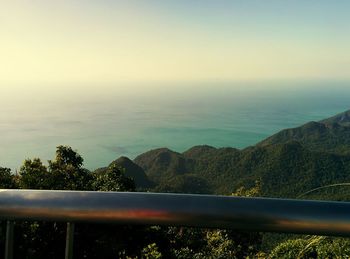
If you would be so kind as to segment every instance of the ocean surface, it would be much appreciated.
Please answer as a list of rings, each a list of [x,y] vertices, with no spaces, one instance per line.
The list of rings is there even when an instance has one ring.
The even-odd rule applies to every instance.
[[[317,82],[262,82],[188,83],[158,84],[156,88],[138,83],[128,87],[122,84],[105,87],[87,86],[77,91],[70,91],[53,88],[32,91],[26,88],[14,91],[3,92],[0,105],[0,166],[18,169],[26,158],[40,157],[44,162],[54,157],[55,147],[59,145],[70,145],[84,157],[86,167],[92,170],[107,165],[112,161],[122,155],[132,158],[148,150],[161,147],[167,147],[175,151],[182,152],[193,146],[206,144],[216,147],[230,147],[243,148],[252,145],[285,128],[296,127],[309,121],[317,121],[350,109],[350,83],[337,81]]]

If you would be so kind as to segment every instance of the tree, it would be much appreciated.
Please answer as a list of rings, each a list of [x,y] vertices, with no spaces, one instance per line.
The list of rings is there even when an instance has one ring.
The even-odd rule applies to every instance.
[[[54,159],[49,161],[49,165],[47,168],[39,158],[29,159],[25,160],[20,170],[18,180],[20,188],[31,189],[76,190],[90,190],[91,175],[89,171],[83,168],[83,158],[75,151],[71,147],[65,146],[59,146],[56,151],[56,155]],[[18,222],[16,227],[21,228],[18,245],[17,256],[20,258],[60,258],[63,256],[65,235],[66,228],[65,223],[37,222]]]
[[[48,160],[49,165],[47,168],[39,158],[29,159],[25,160],[20,170],[19,184],[21,188],[28,189],[69,190],[87,190],[91,189],[90,184],[92,178],[90,173],[87,169],[83,168],[83,158],[75,151],[71,147],[65,146],[58,146],[56,152],[56,156],[54,160]]]
[[[160,259],[162,258],[162,254],[160,253],[158,248],[156,244],[155,243],[151,243],[153,244],[150,244],[142,250],[142,254],[141,258],[146,259]]]
[[[125,171],[116,165],[112,165],[106,170],[102,172],[91,173],[83,167],[83,159],[77,152],[68,146],[57,146],[56,155],[54,159],[48,161],[48,166],[45,166],[39,158],[29,159],[25,160],[19,171],[18,183],[21,188],[32,189],[77,190],[116,191],[135,191],[135,182],[130,178],[125,176]],[[75,248],[75,256],[78,258],[117,258],[120,251],[125,251],[126,254],[133,256],[142,256],[142,253],[150,258],[154,255],[161,256],[160,252],[158,252],[148,228],[139,226],[130,226],[86,224],[77,224],[75,233],[76,237]],[[60,258],[64,256],[64,244],[66,228],[65,223],[39,222],[17,222],[16,227],[20,233],[17,237],[16,248],[16,257],[21,258]],[[15,177],[11,173],[10,169],[4,168],[0,168],[0,187],[5,188],[15,188]]]
[[[51,181],[49,185],[51,187],[48,189],[73,190],[87,190],[91,189],[90,183],[91,181],[91,173],[87,169],[83,168],[83,158],[75,151],[71,147],[67,146],[58,146],[56,150],[56,156],[54,160],[48,160],[49,165],[50,179]]]
[[[11,169],[7,168],[0,167],[0,188],[6,189],[10,189],[15,188],[17,187],[14,176],[11,173]]]
[[[135,185],[134,181],[130,178],[125,176],[124,170],[114,164],[113,164],[109,167],[108,167],[106,171],[98,172],[94,173],[93,177],[92,188],[93,190],[98,191],[135,191]]]
[[[24,189],[50,189],[50,182],[48,182],[49,174],[47,170],[47,167],[43,165],[42,161],[38,158],[34,158],[33,160],[29,159],[26,159],[20,169],[19,174],[20,175],[19,180],[19,186]]]
[[[306,238],[290,239],[285,241],[277,245],[270,253],[269,258],[273,259],[276,258],[316,258],[350,258],[350,240],[347,238],[339,238],[320,236],[312,236]]]
[[[6,189],[10,189],[17,188],[17,184],[16,184],[14,176],[11,173],[11,169],[7,168],[0,167],[0,188]],[[5,242],[5,238],[3,234],[1,235],[0,236],[0,254],[2,254],[5,252],[1,249],[4,247]],[[1,223],[0,221],[0,233],[5,233],[6,225],[6,221],[2,221]]]
[[[50,167],[52,170],[65,167],[70,166],[77,169],[80,169],[83,165],[84,160],[83,159],[77,152],[78,151],[74,151],[71,147],[61,145],[56,148],[56,155],[55,160],[53,160],[49,161]]]

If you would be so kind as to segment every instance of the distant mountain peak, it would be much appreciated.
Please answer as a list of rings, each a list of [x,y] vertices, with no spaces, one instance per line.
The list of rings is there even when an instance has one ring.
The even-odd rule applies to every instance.
[[[126,176],[131,177],[135,182],[137,186],[142,188],[150,186],[150,182],[147,177],[143,169],[127,157],[123,156],[117,159],[110,164],[109,166],[116,165],[120,167],[125,169],[125,172]]]
[[[216,148],[208,145],[197,145],[199,146],[195,146],[182,153],[186,158],[192,159],[196,159],[200,157],[204,156],[209,153],[213,152],[217,150]]]
[[[271,136],[256,145],[259,146],[264,146],[282,143],[286,143],[290,141],[297,141],[304,145],[308,148],[312,150],[324,151],[333,153],[344,154],[350,154],[349,145],[350,147],[350,110],[317,122],[309,122],[299,127],[283,130]]]
[[[206,145],[195,146],[182,153],[176,152],[166,148],[153,149],[137,156],[133,161],[126,157],[121,157],[112,162],[124,168],[126,175],[132,177],[141,190],[150,190],[158,192],[169,192],[229,194],[242,187],[251,188],[259,182],[259,195],[274,197],[296,197],[296,195],[319,186],[330,184],[336,182],[348,182],[350,178],[350,110],[321,121],[311,121],[298,127],[283,130],[269,137],[256,145],[241,150],[230,147],[214,147]]]
[[[129,163],[129,164],[133,163],[132,160],[131,161],[128,157],[124,156],[119,157],[117,160],[113,161],[115,162],[120,162],[121,164],[121,162],[125,163]]]
[[[148,177],[153,181],[157,182],[161,178],[168,178],[177,174],[182,174],[188,171],[186,164],[186,158],[182,154],[173,151],[167,148],[157,148],[159,149],[154,149],[146,152],[138,156],[134,159],[134,163],[141,167],[145,172]],[[172,172],[169,174],[167,173]]]
[[[350,126],[350,110],[348,110],[346,111],[341,113],[334,116],[320,121],[320,123],[329,124],[337,124],[335,123],[345,126]]]

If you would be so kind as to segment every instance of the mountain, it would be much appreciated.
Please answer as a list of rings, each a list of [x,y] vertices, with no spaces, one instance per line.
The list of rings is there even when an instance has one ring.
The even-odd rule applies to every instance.
[[[156,175],[156,185],[151,191],[164,192],[174,192],[220,194],[230,194],[242,186],[249,188],[254,186],[258,180],[260,187],[260,195],[270,197],[285,197],[294,198],[308,190],[329,184],[345,182],[350,181],[350,156],[310,150],[299,142],[295,141],[265,146],[256,146],[241,151],[233,148],[218,148],[203,146],[194,147],[182,154],[174,152],[168,149],[160,149],[147,152],[135,159],[135,163],[143,162],[144,170],[148,176]]]
[[[166,148],[161,148],[149,151],[140,155],[134,159],[134,162],[144,170],[148,178],[154,182],[158,183],[162,180],[172,177],[176,175],[183,174],[190,171],[191,163],[181,154],[170,150]]]
[[[257,144],[257,146],[266,146],[281,143],[286,143],[290,141],[297,141],[306,146],[311,150],[318,151],[341,154],[350,154],[350,110],[330,118],[317,122],[310,122],[296,128],[288,129],[283,130]]]
[[[193,147],[182,153],[175,152],[166,148],[155,149],[142,154],[135,158],[134,163],[143,169],[148,178],[156,184],[151,191],[168,192],[205,193],[212,194],[230,194],[241,187],[252,188],[258,181],[261,196],[295,198],[307,191],[325,185],[350,181],[350,127],[348,123],[350,111],[319,122],[310,122],[297,128],[284,130],[268,138],[254,146],[241,150],[233,148],[216,148],[206,145]]]
[[[320,121],[321,123],[330,124],[335,124],[335,123],[339,124],[343,126],[350,126],[350,110],[349,110],[342,113],[336,115],[327,119]]]
[[[215,153],[217,149],[213,147],[207,145],[203,145],[201,146],[195,146],[184,152],[183,155],[185,157],[188,159],[199,159],[204,158],[211,155]]]
[[[150,188],[153,185],[146,175],[143,169],[133,162],[133,161],[126,157],[123,156],[110,163],[108,167],[96,169],[95,172],[102,172],[106,170],[109,167],[113,165],[117,165],[119,167],[124,169],[125,171],[125,175],[128,177],[132,178],[135,182],[136,185],[139,190],[142,190],[146,188]]]

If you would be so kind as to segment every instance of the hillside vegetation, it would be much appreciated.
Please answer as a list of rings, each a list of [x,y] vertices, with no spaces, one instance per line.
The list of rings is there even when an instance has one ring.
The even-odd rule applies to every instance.
[[[262,141],[256,145],[242,150],[231,148],[216,148],[208,146],[195,146],[182,153],[175,152],[166,148],[151,150],[138,156],[132,161],[126,158],[118,158],[119,164],[125,168],[127,175],[132,177],[136,182],[139,190],[148,190],[162,192],[174,192],[220,194],[230,194],[240,187],[250,188],[259,180],[261,191],[259,196],[296,198],[306,191],[322,186],[339,183],[350,182],[350,115],[349,111],[319,122],[311,122],[296,128],[284,130]],[[346,189],[340,187],[340,191],[337,195],[332,189],[311,198],[344,199],[348,198]],[[120,163],[126,159],[127,163]]]
[[[106,191],[144,191],[217,194],[254,197],[255,196],[339,200],[350,200],[350,189],[336,185],[350,182],[350,111],[343,113],[319,122],[311,122],[296,128],[283,130],[253,146],[241,150],[229,147],[225,148],[216,148],[208,146],[195,146],[182,153],[175,152],[166,148],[151,150],[136,157],[133,161],[126,157],[120,157],[105,167],[91,172],[83,167],[83,158],[69,146],[57,146],[55,159],[48,161],[48,167],[38,158],[26,159],[16,176],[8,168],[0,167],[0,188],[79,190]],[[231,258],[348,258],[350,254],[350,241],[344,238],[318,237],[305,237],[279,234],[245,233],[229,230],[214,230],[177,227],[107,226],[88,224],[77,224],[75,258]],[[16,236],[15,258],[62,258],[64,250],[65,224],[61,223],[39,222],[16,222]],[[0,249],[4,248],[4,233],[0,238]],[[0,223],[0,232],[4,232],[5,222]],[[327,185],[336,186],[332,188],[318,188]],[[314,189],[318,190],[305,195],[309,191]]]

